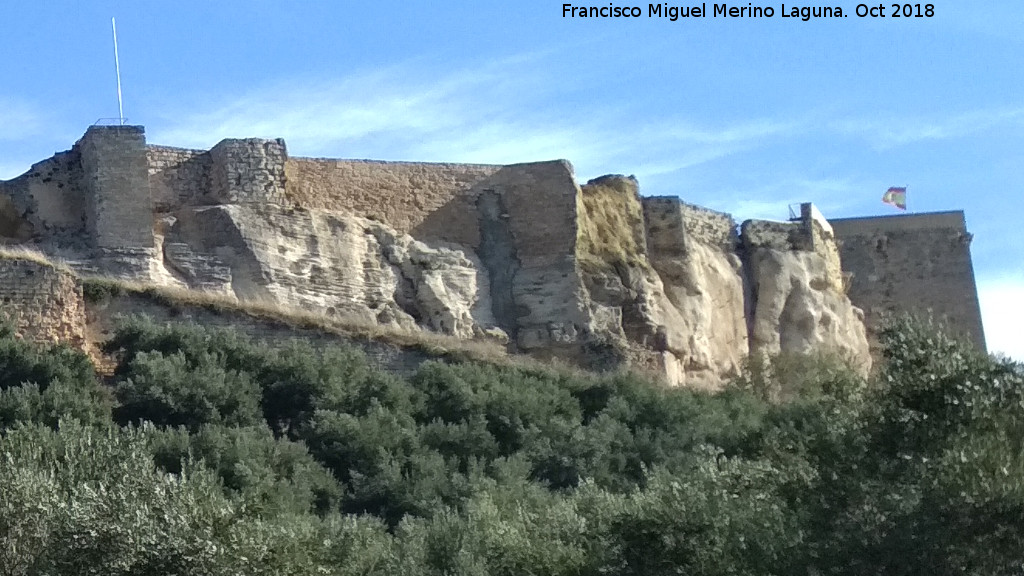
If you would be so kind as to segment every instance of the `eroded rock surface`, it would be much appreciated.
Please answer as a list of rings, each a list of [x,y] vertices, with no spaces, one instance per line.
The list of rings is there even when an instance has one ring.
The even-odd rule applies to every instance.
[[[804,224],[792,223],[767,223],[754,221],[744,224],[744,243],[747,254],[753,305],[750,335],[752,352],[765,354],[792,353],[806,353],[818,350],[832,351],[841,355],[865,372],[870,368],[871,362],[862,312],[854,306],[843,291],[843,282],[834,240],[812,221],[811,244],[798,249],[791,244],[805,237],[797,230]],[[764,233],[769,224],[777,234]]]
[[[640,200],[635,179],[607,176],[584,185],[583,195],[589,238],[581,242],[581,251],[586,251],[584,273],[600,331],[624,338],[634,356],[644,356],[673,384],[710,388],[718,386],[725,378],[738,372],[748,349],[740,259],[735,255],[736,239],[735,227],[730,217],[684,204],[674,198],[649,198]],[[611,227],[620,230],[617,236],[608,231]]]
[[[229,291],[241,299],[268,302],[362,322],[417,330],[422,327],[467,339],[492,327],[487,278],[474,254],[452,247],[430,246],[375,221],[327,211],[287,209],[270,205],[222,205],[182,211],[164,243],[165,263],[185,272],[190,284],[230,283]]]

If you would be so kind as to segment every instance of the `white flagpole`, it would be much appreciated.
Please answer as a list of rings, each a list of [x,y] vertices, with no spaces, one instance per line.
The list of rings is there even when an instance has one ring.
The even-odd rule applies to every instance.
[[[116,29],[116,23],[114,17],[112,17],[112,24],[114,48],[115,60],[115,66],[117,78],[117,90],[119,110],[119,121],[120,125],[124,125],[122,94],[117,42]]]

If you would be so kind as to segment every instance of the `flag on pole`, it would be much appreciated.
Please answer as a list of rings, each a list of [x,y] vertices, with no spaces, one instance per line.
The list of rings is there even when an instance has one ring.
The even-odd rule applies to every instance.
[[[883,196],[882,201],[887,204],[894,206],[902,210],[906,210],[906,187],[890,187]]]

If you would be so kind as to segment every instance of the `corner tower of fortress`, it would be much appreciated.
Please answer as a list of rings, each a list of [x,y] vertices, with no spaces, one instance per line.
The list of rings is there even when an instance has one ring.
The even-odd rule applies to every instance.
[[[875,223],[826,220],[808,203],[799,218],[788,222],[748,221],[739,227],[730,215],[688,204],[674,197],[643,198],[633,177],[607,176],[579,185],[568,161],[550,161],[505,166],[353,160],[290,157],[282,140],[230,139],[204,151],[148,145],[140,126],[94,126],[69,150],[33,166],[25,175],[0,184],[0,239],[61,257],[78,271],[224,294],[358,323],[505,341],[510,350],[598,369],[639,368],[657,373],[671,384],[714,388],[739,370],[747,354],[806,353],[825,349],[844,355],[862,371],[871,365],[867,337],[884,310],[903,309],[921,286],[934,286],[927,304],[983,344],[964,225],[940,216]],[[943,296],[942,285],[966,294],[973,307]],[[912,246],[928,247],[924,265]],[[914,262],[910,279],[895,271]]]
[[[986,346],[970,250],[972,235],[967,231],[964,213],[960,211],[943,212],[894,216],[834,219],[831,223],[841,246],[841,255],[844,266],[853,272],[849,288],[850,297],[864,310],[868,324],[875,327],[888,313],[903,312],[934,315],[945,321],[957,336],[968,339],[979,349],[985,350]]]

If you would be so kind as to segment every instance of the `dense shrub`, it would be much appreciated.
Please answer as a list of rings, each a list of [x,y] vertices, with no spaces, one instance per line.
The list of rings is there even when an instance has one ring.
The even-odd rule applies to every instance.
[[[355,349],[299,343],[259,344],[235,333],[184,326],[163,327],[138,317],[124,324],[109,348],[119,351],[114,411],[83,357],[63,348],[38,348],[0,332],[0,417],[7,428],[0,445],[0,572],[15,574],[89,573],[550,575],[663,574],[1020,574],[1024,568],[1024,367],[986,356],[925,322],[899,318],[882,333],[885,362],[869,382],[829,358],[784,357],[753,362],[731,386],[716,394],[658,387],[631,375],[588,376],[466,363],[427,362],[408,379],[381,372]],[[64,414],[82,420],[51,429]]]
[[[65,345],[47,346],[34,344],[16,337],[12,328],[6,324],[0,324],[0,428],[9,427],[19,422],[40,422],[52,427],[63,417],[74,418],[86,423],[103,424],[109,421],[111,406],[110,394],[99,383],[90,360],[86,355]]]
[[[186,426],[193,429],[209,424],[232,426],[250,426],[264,423],[259,408],[259,388],[246,372],[225,369],[219,358],[211,353],[196,355],[190,358],[180,351],[170,354],[155,352],[138,352],[120,370],[115,391],[119,404],[114,412],[115,420],[121,424],[148,421],[161,426]]]
[[[184,428],[149,431],[148,439],[155,463],[164,471],[179,474],[186,463],[191,462],[214,471],[229,494],[241,494],[253,505],[268,514],[313,512],[323,515],[338,508],[341,496],[341,488],[329,471],[316,461],[302,444],[285,439],[275,438],[267,427],[228,428],[220,426],[205,426],[192,433]]]
[[[190,465],[174,476],[157,471],[147,448],[146,431],[137,429],[101,430],[66,424],[58,433],[32,426],[7,433],[0,443],[5,465],[0,468],[0,564],[5,574],[212,574],[296,574],[351,573],[340,566],[364,567],[382,563],[390,540],[373,520],[322,521],[315,517],[284,514],[265,516],[246,498],[227,498],[213,474]]]

